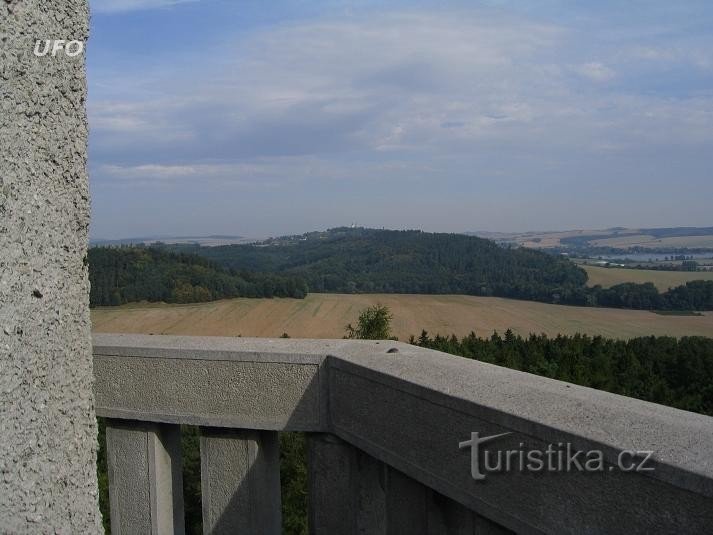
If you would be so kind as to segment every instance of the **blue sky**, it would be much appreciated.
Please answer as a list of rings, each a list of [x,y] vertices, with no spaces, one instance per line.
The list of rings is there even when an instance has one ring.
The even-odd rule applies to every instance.
[[[254,237],[295,233],[355,223],[366,226],[451,231],[502,231],[629,226],[713,225],[713,2],[539,0],[535,1],[362,1],[92,0],[92,30],[88,53],[92,236],[106,238],[151,235],[237,234]]]

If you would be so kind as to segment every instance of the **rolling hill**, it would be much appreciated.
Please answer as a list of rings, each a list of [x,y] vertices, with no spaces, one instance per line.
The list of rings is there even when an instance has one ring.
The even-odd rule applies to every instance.
[[[493,296],[561,304],[672,311],[713,310],[713,281],[694,280],[661,293],[652,283],[624,283],[609,287],[587,286],[587,272],[565,257],[521,247],[503,247],[490,240],[465,235],[355,228],[340,228],[327,231],[271,239],[253,244],[207,247],[191,244],[163,244],[153,247],[99,247],[90,249],[89,263],[93,305],[119,304],[144,300],[182,303],[207,301],[233,297],[303,297],[307,292],[330,293],[459,294],[479,296]]]
[[[415,230],[400,231],[359,228],[339,228],[326,231],[272,239],[255,244],[222,246],[209,248],[192,245],[172,245],[169,250],[197,254],[233,270],[273,273],[299,277],[305,281],[310,292],[369,293],[462,294],[507,297],[549,302],[585,287],[586,273],[567,259],[524,248],[511,249],[501,247],[489,240],[460,234],[429,233]]]

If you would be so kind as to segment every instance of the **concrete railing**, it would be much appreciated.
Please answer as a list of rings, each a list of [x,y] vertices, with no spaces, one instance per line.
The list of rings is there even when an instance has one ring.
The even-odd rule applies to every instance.
[[[713,525],[713,418],[619,396],[395,342],[118,335],[94,335],[94,363],[97,414],[106,418],[112,533],[183,533],[183,512],[179,423],[200,426],[203,523],[205,533],[279,534],[280,530],[279,430],[308,432],[310,531],[316,534],[359,534],[602,533],[710,533]],[[546,451],[548,447],[581,451],[592,457],[574,459],[580,463],[601,456],[600,468],[519,469],[516,452]],[[485,452],[514,452],[510,470],[487,472]],[[468,440],[503,434],[481,445],[478,457]],[[626,470],[643,462],[647,471]],[[646,449],[654,452],[644,463]]]

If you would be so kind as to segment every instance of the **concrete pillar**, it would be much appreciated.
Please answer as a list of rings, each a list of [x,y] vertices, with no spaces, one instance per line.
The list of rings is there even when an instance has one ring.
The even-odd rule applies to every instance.
[[[115,420],[107,420],[106,435],[112,533],[117,535],[142,533],[179,535],[184,533],[184,518],[180,426],[154,423]]]
[[[387,535],[400,535],[404,534],[415,535],[428,535],[429,489],[418,482],[393,468],[389,468],[387,475],[386,498]]]
[[[281,531],[281,496],[279,466],[279,450],[278,433],[273,431],[237,430],[214,428],[201,428],[200,448],[201,452],[201,477],[203,520],[203,529],[206,534],[225,534],[246,535],[259,533],[265,535],[279,535]]]
[[[482,535],[476,529],[476,519],[477,515],[462,505],[430,489],[428,499],[428,531],[429,535]]]
[[[474,515],[474,531],[475,535],[514,535],[514,532],[484,517],[478,515]]]
[[[309,434],[308,439],[309,512],[309,521],[310,533],[314,535],[327,535],[336,533],[348,535],[365,534],[382,535],[386,533],[385,500],[384,483],[385,465],[333,435],[327,434]]]
[[[508,535],[510,531],[477,514],[455,501],[432,490],[393,468],[389,468],[387,480],[387,522],[389,535],[407,534],[450,535]]]
[[[332,434],[308,434],[309,524],[311,535],[374,535],[503,535],[508,531],[479,516],[460,504],[434,491],[415,480],[377,460]]]
[[[96,473],[97,432],[92,387],[88,273],[85,261],[89,220],[89,196],[86,164],[87,144],[85,56],[60,53],[38,57],[34,54],[35,40],[87,40],[89,28],[87,0],[0,0],[0,531],[7,533],[101,533]]]

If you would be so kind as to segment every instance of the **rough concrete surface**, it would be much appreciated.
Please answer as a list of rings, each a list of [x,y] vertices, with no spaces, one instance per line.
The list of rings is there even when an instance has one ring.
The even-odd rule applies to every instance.
[[[156,420],[171,423],[187,423],[210,426],[261,429],[317,430],[327,424],[321,416],[317,364],[303,364],[210,360],[96,356],[95,361],[95,390],[97,414],[101,416],[142,420]]]
[[[239,430],[212,428],[201,428],[200,448],[201,454],[201,479],[203,522],[204,533],[213,535],[230,534],[247,534],[278,535],[281,531],[280,459],[278,433],[269,431]]]
[[[86,88],[84,54],[72,58],[63,53],[38,57],[33,54],[36,39],[86,40],[88,36],[88,6],[86,0],[0,0],[0,530],[5,533],[96,533],[102,531],[97,502],[96,459],[96,428],[93,403],[87,268],[85,262],[89,216],[89,196],[86,166],[87,128],[85,109]]]
[[[117,420],[107,420],[106,434],[107,440],[107,458],[109,485],[113,489],[110,497],[111,517],[111,531],[113,535],[133,535],[137,533],[168,534],[181,535],[185,534],[180,426]]]
[[[98,334],[94,336],[98,399],[106,416],[175,423],[195,423],[195,403],[208,426],[220,425],[227,414],[241,415],[237,427],[251,427],[253,413],[262,429],[330,432],[340,438],[314,434],[310,440],[310,473],[312,502],[322,506],[310,514],[317,533],[417,533],[462,532],[502,533],[507,529],[520,533],[708,533],[713,525],[713,418],[391,341],[295,340]],[[601,471],[504,471],[487,475],[487,482],[473,479],[470,452],[459,447],[474,431],[486,436],[500,435],[492,451],[544,451],[551,445],[570,443],[574,451],[600,451],[603,462]],[[217,469],[201,474],[205,485],[235,489],[240,484],[226,482],[224,474],[234,472],[236,454],[217,456]],[[654,452],[644,473],[615,469],[619,454],[625,450]],[[305,378],[319,376],[320,395],[315,395]],[[147,388],[169,376],[172,387]],[[230,489],[211,509],[223,511]],[[255,405],[252,398],[265,394],[274,401]],[[389,466],[385,479],[379,475],[378,464]],[[304,374],[308,367],[319,367],[319,372]],[[178,394],[183,393],[191,402],[186,406]],[[237,442],[220,449],[223,453],[237,446]],[[322,425],[312,427],[317,414]],[[368,510],[370,525],[362,523]],[[223,519],[240,517],[230,512]],[[128,417],[116,413],[130,409]],[[260,385],[257,392],[246,384]],[[197,399],[201,391],[207,403]]]

